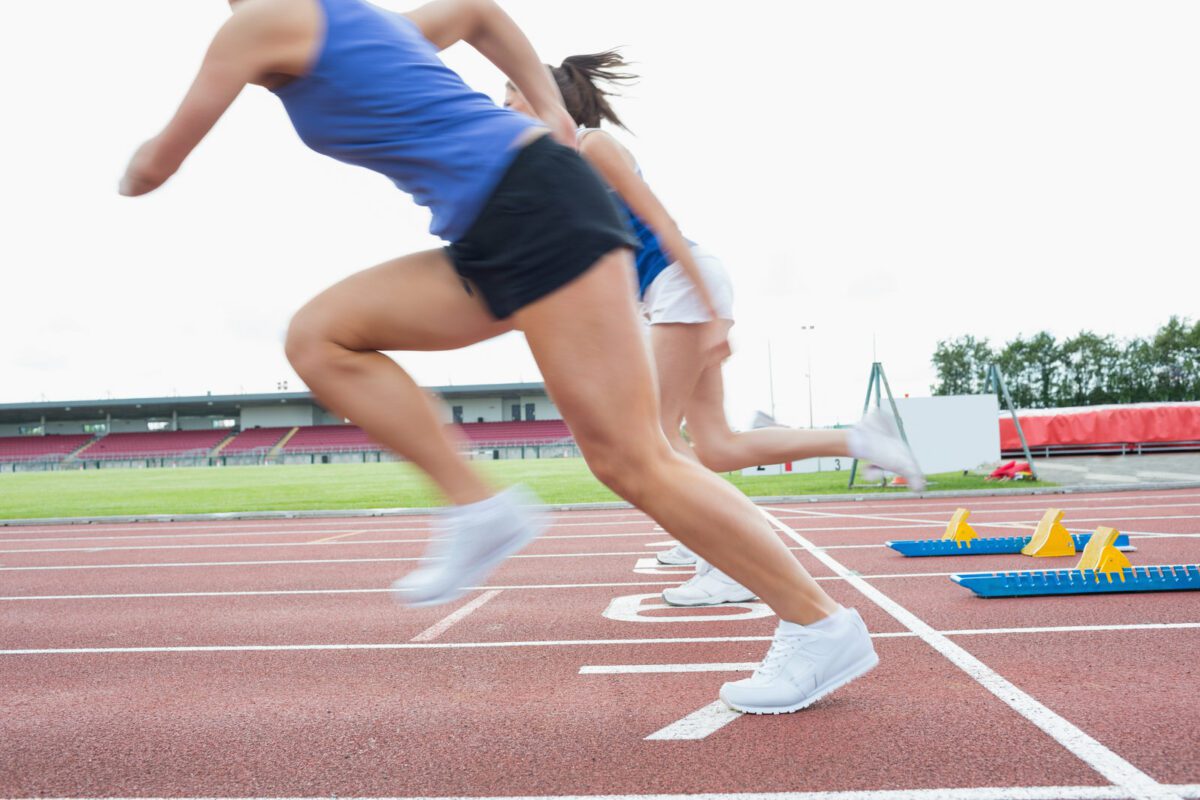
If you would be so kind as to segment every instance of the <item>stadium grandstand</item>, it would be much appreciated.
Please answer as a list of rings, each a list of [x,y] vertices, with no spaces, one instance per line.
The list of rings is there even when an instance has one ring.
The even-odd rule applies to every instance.
[[[269,394],[220,395],[0,404],[0,471],[177,466],[208,466],[386,461],[396,458],[361,429],[329,413],[307,391]],[[445,423],[457,426],[465,453],[475,458],[499,459],[578,456],[572,436],[541,383],[430,387],[444,401]]]

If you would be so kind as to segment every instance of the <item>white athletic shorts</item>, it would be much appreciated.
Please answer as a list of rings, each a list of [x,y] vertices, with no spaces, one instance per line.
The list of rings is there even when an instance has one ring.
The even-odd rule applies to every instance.
[[[641,303],[641,310],[648,324],[686,323],[690,324],[708,322],[710,318],[694,286],[678,262],[668,267],[653,280],[647,289]],[[719,318],[732,321],[733,289],[731,280],[720,259],[696,245],[692,251],[706,285],[713,299]]]

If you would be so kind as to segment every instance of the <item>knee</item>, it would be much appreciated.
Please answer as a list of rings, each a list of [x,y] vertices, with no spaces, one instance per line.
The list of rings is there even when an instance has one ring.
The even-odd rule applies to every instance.
[[[744,466],[738,463],[737,455],[732,437],[717,435],[707,434],[693,435],[693,450],[703,466],[714,472],[724,472],[736,470]]]
[[[286,357],[292,366],[301,377],[312,374],[328,366],[338,349],[331,339],[319,316],[306,306],[294,315],[288,327],[284,345]]]
[[[657,476],[661,474],[669,459],[677,457],[663,441],[649,445],[642,443],[633,446],[629,441],[621,442],[611,441],[593,442],[586,444],[580,443],[589,467],[598,480],[619,496],[637,505],[643,493],[655,490]]]

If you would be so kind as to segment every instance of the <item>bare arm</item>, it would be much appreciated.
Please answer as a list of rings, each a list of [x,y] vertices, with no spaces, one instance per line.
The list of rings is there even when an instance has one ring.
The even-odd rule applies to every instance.
[[[288,73],[293,70],[303,47],[303,15],[295,15],[296,5],[288,0],[273,0],[240,6],[214,37],[196,77],[175,114],[162,132],[142,145],[133,157],[120,184],[121,195],[136,196],[153,191],[171,177],[234,101],[246,84],[274,72]]]
[[[435,0],[406,15],[438,49],[445,49],[459,41],[465,41],[477,50],[503,72],[522,93],[540,119],[547,124],[555,138],[561,143],[575,148],[574,123],[565,110],[557,87],[526,36],[509,16],[492,0]]]
[[[717,319],[715,304],[689,246],[674,220],[646,183],[631,167],[620,145],[606,133],[597,132],[586,135],[580,148],[582,155],[586,158],[636,215],[646,223],[655,234],[670,260],[678,262],[695,287],[710,316]]]

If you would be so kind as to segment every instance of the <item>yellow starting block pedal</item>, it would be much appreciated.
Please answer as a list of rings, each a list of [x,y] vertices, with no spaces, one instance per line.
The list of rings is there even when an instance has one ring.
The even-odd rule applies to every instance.
[[[954,513],[941,538],[917,540],[895,540],[886,542],[887,546],[907,557],[953,556],[1025,553],[1031,555],[1049,556],[1056,555],[1073,555],[1089,541],[1091,534],[1068,534],[1060,523],[1063,511],[1049,510],[1038,526],[1038,533],[1032,536],[979,537],[967,520],[970,514],[969,509],[959,508]],[[1121,535],[1115,542],[1115,547],[1129,547],[1128,536]],[[1036,543],[1040,535],[1041,543]]]
[[[1128,558],[1115,546],[1119,533],[1115,528],[1101,526],[1097,528],[1085,546],[1079,563],[1075,568],[1082,572],[1093,572],[1098,583],[1102,574],[1111,583],[1115,574],[1122,582],[1126,579],[1124,571],[1132,566]]]
[[[1061,523],[1064,512],[1058,509],[1048,509],[1038,524],[1031,540],[1021,550],[1021,554],[1038,557],[1057,557],[1074,555],[1076,551],[1076,541]],[[1095,536],[1088,543],[1095,541]]]
[[[957,542],[970,548],[970,542],[979,538],[977,534],[967,521],[971,511],[965,508],[960,508],[955,511],[950,520],[941,539]]]

